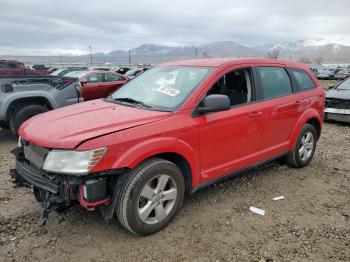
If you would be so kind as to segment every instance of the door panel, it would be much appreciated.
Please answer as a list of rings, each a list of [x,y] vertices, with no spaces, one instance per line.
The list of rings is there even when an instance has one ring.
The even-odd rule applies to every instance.
[[[205,182],[223,175],[232,173],[255,163],[260,159],[258,154],[261,149],[261,143],[263,128],[262,122],[263,114],[260,110],[260,105],[255,103],[238,107],[227,111],[209,114],[198,118],[200,127],[200,143],[201,175],[201,182]]]
[[[87,76],[82,80],[84,81],[88,81],[83,84],[82,85],[82,95],[85,101],[93,100],[96,99],[104,97],[105,93],[103,84],[103,76],[100,72],[96,74],[92,74]]]
[[[292,82],[285,68],[280,66],[269,66],[265,67],[258,67],[256,73],[258,81],[258,86],[261,100],[268,99],[260,102],[264,115],[264,130],[262,147],[266,154],[266,158],[270,158],[287,152],[291,133],[296,123],[305,109],[305,101],[302,93],[293,93]]]
[[[262,146],[267,150],[272,152],[268,153],[270,157],[276,155],[283,153],[288,149],[289,139],[292,131],[296,123],[305,109],[305,102],[303,96],[300,92],[299,94],[293,94],[285,97],[273,99],[261,103],[264,110],[264,137]]]
[[[106,87],[105,92],[105,96],[107,96],[111,94],[117,90],[126,83],[121,81],[118,82],[109,82],[105,84],[109,84],[108,85],[106,85]]]
[[[109,73],[104,75],[104,93],[105,97],[113,93],[127,82],[125,78],[121,76],[116,74]]]
[[[87,83],[82,86],[82,95],[85,101],[87,101],[97,99],[103,97],[104,92],[103,91],[103,84],[101,83]]]

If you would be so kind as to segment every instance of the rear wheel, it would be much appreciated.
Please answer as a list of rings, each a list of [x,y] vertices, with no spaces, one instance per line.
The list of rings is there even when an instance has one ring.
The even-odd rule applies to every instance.
[[[313,157],[314,153],[316,149],[317,136],[317,132],[314,126],[310,124],[305,124],[299,136],[294,149],[290,154],[287,159],[287,162],[291,165],[297,167],[303,167],[309,164],[311,161]]]
[[[17,134],[19,128],[23,122],[34,116],[48,111],[48,108],[45,107],[41,105],[28,105],[20,108],[15,111],[12,115],[10,119],[10,127],[13,134]]]
[[[122,225],[131,232],[137,235],[148,235],[159,231],[165,227],[177,214],[181,207],[183,202],[185,185],[183,176],[180,170],[176,165],[169,161],[157,158],[146,162],[142,164],[129,174],[127,179],[122,187],[120,197],[119,196],[116,212],[117,216]]]

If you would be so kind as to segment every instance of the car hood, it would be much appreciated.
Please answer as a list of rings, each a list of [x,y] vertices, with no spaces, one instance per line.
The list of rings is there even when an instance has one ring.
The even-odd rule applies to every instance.
[[[48,112],[34,117],[25,122],[21,127],[19,131],[19,135],[28,142],[48,148],[67,149],[72,149],[76,147],[84,141],[97,137],[150,123],[164,119],[172,113],[147,110],[138,108],[120,105],[100,100],[95,100],[66,107]]]
[[[343,90],[335,88],[333,89],[329,89],[331,90],[326,91],[326,98],[334,98],[339,99],[350,100],[350,90]]]

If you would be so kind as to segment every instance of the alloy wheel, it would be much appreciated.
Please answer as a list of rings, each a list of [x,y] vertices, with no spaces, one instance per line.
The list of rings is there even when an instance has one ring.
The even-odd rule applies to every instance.
[[[174,179],[169,176],[170,175],[162,174],[152,179],[147,183],[145,184],[141,191],[138,202],[138,214],[140,218],[144,223],[149,224],[154,224],[158,223],[162,221],[167,217],[174,207],[177,197],[177,187]]]
[[[301,140],[299,151],[299,155],[301,160],[305,162],[306,161],[309,159],[312,154],[315,144],[314,137],[312,133],[310,132],[306,132],[303,136]]]

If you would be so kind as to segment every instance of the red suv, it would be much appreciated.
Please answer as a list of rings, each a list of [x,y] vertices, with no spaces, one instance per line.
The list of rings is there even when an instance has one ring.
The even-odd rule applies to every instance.
[[[99,208],[104,218],[109,219],[116,215],[125,228],[137,235],[147,235],[161,230],[175,217],[181,207],[185,193],[191,194],[202,188],[272,160],[284,157],[291,166],[303,167],[309,164],[314,154],[317,141],[321,134],[324,105],[324,92],[311,70],[305,65],[282,61],[259,59],[208,59],[171,62],[153,68],[126,84],[106,100],[97,100],[62,108],[34,117],[23,124],[19,131],[20,136],[19,145],[14,151],[17,159],[16,168],[10,171],[14,183],[32,186],[36,198],[44,208],[44,218],[50,210],[61,210],[77,203],[89,210]]]

